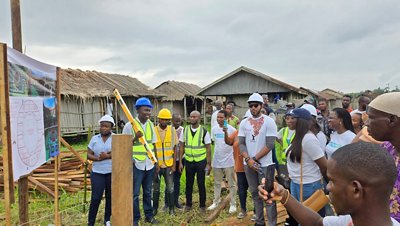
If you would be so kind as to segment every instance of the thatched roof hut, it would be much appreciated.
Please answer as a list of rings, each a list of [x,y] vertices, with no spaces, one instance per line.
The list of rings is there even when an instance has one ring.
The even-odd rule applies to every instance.
[[[202,112],[203,97],[197,95],[197,92],[201,90],[201,88],[194,84],[184,82],[172,81],[167,81],[162,83],[154,89],[167,96],[162,97],[162,102],[160,103],[160,107],[168,108],[170,110],[174,113],[178,113],[182,115],[186,121],[187,116],[191,111],[196,110]]]
[[[106,113],[111,113],[117,121],[122,120],[126,122],[128,121],[121,109],[115,101],[113,91],[115,88],[119,90],[132,114],[136,113],[133,106],[137,98],[143,96],[149,97],[156,107],[152,111],[157,112],[157,106],[158,100],[164,95],[140,82],[138,79],[124,75],[105,73],[94,71],[84,71],[77,69],[60,69],[60,83],[61,103],[60,108],[61,132],[63,136],[86,134],[91,129],[97,129],[100,117]]]

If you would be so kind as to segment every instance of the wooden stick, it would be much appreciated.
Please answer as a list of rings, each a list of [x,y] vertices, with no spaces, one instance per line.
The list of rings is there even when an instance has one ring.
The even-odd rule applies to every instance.
[[[73,146],[70,146],[60,135],[60,140],[63,145],[68,149],[83,163],[87,162],[71,147]]]
[[[40,191],[48,194],[54,198],[55,197],[55,193],[51,190],[45,185],[40,182],[31,176],[28,177],[29,182],[36,186],[36,188]]]
[[[224,199],[218,206],[204,221],[208,223],[214,221],[219,215],[220,213],[227,205],[231,200],[231,196],[233,196],[229,193]]]
[[[1,126],[2,142],[3,162],[4,184],[5,210],[6,225],[9,226],[11,225],[11,196],[13,188],[10,184],[14,180],[10,174],[12,162],[8,160],[11,158],[11,149],[10,130],[8,125],[9,119],[8,108],[9,110],[9,100],[7,96],[9,90],[8,85],[7,66],[7,48],[5,44],[0,44],[0,90],[2,90],[0,93],[0,108]]]

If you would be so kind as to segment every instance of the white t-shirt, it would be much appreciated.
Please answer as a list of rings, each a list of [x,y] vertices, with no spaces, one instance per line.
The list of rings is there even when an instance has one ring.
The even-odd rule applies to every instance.
[[[206,130],[206,134],[204,138],[204,144],[211,144],[211,140],[210,135],[206,129],[205,132]],[[184,142],[184,138],[185,130],[183,130],[180,135],[179,140],[180,142]],[[201,127],[198,127],[194,129],[191,127],[190,127],[193,132],[195,132]]]
[[[323,218],[323,225],[326,226],[354,226],[352,219],[350,215],[342,215],[338,216],[327,216]],[[400,223],[395,220],[396,219],[391,218],[391,219],[393,226],[400,226]]]
[[[215,168],[224,168],[233,167],[234,165],[233,151],[233,147],[225,143],[225,133],[224,133],[222,128],[218,125],[211,129],[211,139],[215,142],[214,147],[214,153],[212,163],[212,167]],[[236,131],[236,129],[230,125],[228,123],[228,130],[227,132],[229,136]]]
[[[258,118],[250,117],[245,119],[240,123],[238,137],[245,137],[246,146],[248,151],[249,157],[253,157],[265,147],[266,143],[266,137],[277,137],[277,127],[275,122],[270,116],[262,115]],[[267,155],[263,156],[259,161],[262,167],[265,167],[274,164],[272,160],[272,150]],[[244,162],[245,166],[247,164]]]
[[[215,110],[217,111],[214,111],[211,117],[211,121],[210,125],[211,123],[211,128],[213,128],[218,125],[217,119],[217,115],[219,111],[220,110]]]
[[[316,136],[320,143],[321,149],[324,150],[325,150],[325,148],[327,143],[327,139],[325,135],[321,130]]]
[[[321,158],[325,156],[324,155],[323,151],[320,146],[320,144],[316,136],[310,131],[303,137],[302,144],[303,153],[302,151],[303,184],[312,183],[322,179],[322,175],[318,166],[314,161]],[[287,166],[290,177],[294,183],[300,184],[301,170],[301,164],[297,162],[292,162],[290,159],[290,152],[287,156]]]
[[[356,135],[352,132],[349,130],[348,130],[341,134],[338,134],[336,131],[331,134],[330,138],[331,138],[329,143],[326,145],[325,152],[328,158],[329,159],[336,150],[341,147],[345,145],[350,144]]]

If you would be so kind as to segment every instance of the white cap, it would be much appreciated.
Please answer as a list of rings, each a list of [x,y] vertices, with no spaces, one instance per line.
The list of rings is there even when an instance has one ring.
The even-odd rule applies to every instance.
[[[115,123],[113,118],[109,115],[105,115],[99,120],[99,124],[102,122],[108,122],[112,123],[112,126],[115,126]]]
[[[305,109],[310,112],[311,115],[317,117],[317,111],[315,107],[313,105],[309,104],[304,104],[300,107],[304,109]]]
[[[400,97],[400,92],[390,92],[392,93],[387,93],[380,95],[373,100],[369,105],[371,107],[375,109],[392,115],[396,115],[400,118],[400,109],[398,105]]]
[[[254,93],[249,97],[248,102],[256,102],[263,103],[263,99],[261,95],[258,93]]]

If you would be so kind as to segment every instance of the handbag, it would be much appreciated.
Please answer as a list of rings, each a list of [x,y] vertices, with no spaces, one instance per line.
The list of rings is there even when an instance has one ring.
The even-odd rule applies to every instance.
[[[325,192],[321,189],[316,190],[308,199],[303,202],[303,172],[302,168],[303,156],[302,156],[300,161],[301,167],[300,189],[300,201],[303,205],[308,207],[316,212],[317,212],[322,209],[325,205],[329,203],[330,200],[329,199],[325,194]]]

